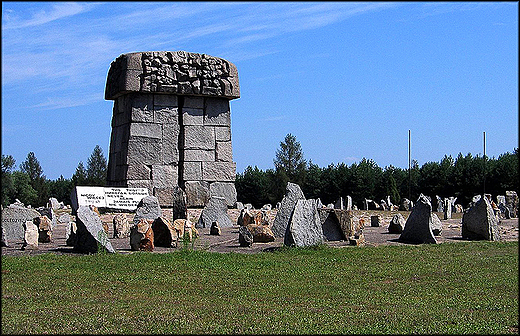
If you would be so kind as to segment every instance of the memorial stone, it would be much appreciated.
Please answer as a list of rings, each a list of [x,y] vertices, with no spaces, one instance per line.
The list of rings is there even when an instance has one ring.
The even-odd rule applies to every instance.
[[[216,221],[218,222],[220,227],[229,227],[233,226],[233,224],[227,213],[227,203],[225,198],[219,197],[211,197],[208,203],[204,208],[201,213],[198,221],[195,227],[198,228],[203,228],[210,227],[213,222]]]
[[[422,194],[418,198],[416,205],[413,208],[405,224],[405,227],[399,238],[400,241],[415,243],[431,243],[436,244],[437,242],[432,231],[432,211],[431,204],[428,198]]]
[[[307,200],[299,199],[296,203],[291,217],[290,222],[284,237],[284,245],[300,247],[317,245],[323,242],[324,238],[319,214],[317,209],[315,200],[311,199]]]
[[[253,243],[253,236],[247,226],[241,226],[239,229],[239,243],[241,247],[250,247]]]
[[[221,228],[219,226],[217,221],[214,221],[211,226],[210,231],[210,235],[220,235],[221,233]]]
[[[24,224],[24,242],[22,246],[22,250],[31,249],[38,249],[38,244],[39,236],[38,227],[32,222],[34,221],[26,221]]]
[[[498,219],[495,215],[491,205],[489,201],[486,197],[482,197],[476,202],[463,214],[462,221],[462,237],[471,240],[482,240],[497,241],[501,239],[498,227]]]
[[[1,223],[4,236],[4,242],[8,242],[10,244],[23,243],[25,235],[25,231],[23,226],[26,221],[33,221],[33,219],[40,216],[39,212],[33,209],[29,209],[24,207],[14,206],[9,206],[9,207],[2,209]]]
[[[230,62],[218,57],[182,51],[152,51],[122,54],[111,63],[107,78],[105,99],[114,101],[108,170],[108,184],[112,186],[140,186],[148,188],[151,195],[158,197],[162,206],[172,206],[172,194],[177,185],[185,190],[188,207],[205,206],[211,196],[224,197],[232,207],[236,201],[236,191],[234,185],[236,167],[232,157],[230,114],[230,100],[240,97],[237,68]],[[204,194],[204,199],[199,198]]]
[[[288,182],[286,187],[286,191],[280,206],[273,222],[272,229],[274,235],[279,238],[284,237],[292,214],[296,204],[298,200],[304,200],[305,197],[299,185],[289,182]]]
[[[154,220],[162,216],[162,211],[159,204],[157,197],[153,196],[147,196],[142,198],[136,210],[136,213],[134,217],[134,224],[137,224],[142,218]]]
[[[402,214],[398,213],[394,215],[389,224],[388,228],[388,232],[391,233],[402,233],[403,230],[405,226],[406,222]]]
[[[102,248],[108,252],[115,253],[115,251],[110,242],[102,224],[101,219],[97,213],[92,210],[89,206],[79,206],[77,211],[76,230],[76,241],[74,247],[75,250],[86,253],[95,253],[99,252],[99,248]]]
[[[130,224],[127,217],[125,213],[119,213],[114,216],[113,221],[113,238],[128,238],[130,235]]]
[[[169,248],[172,247],[177,247],[177,233],[173,224],[167,219],[163,217],[159,217],[153,222],[152,227],[154,239],[154,246],[165,247]]]

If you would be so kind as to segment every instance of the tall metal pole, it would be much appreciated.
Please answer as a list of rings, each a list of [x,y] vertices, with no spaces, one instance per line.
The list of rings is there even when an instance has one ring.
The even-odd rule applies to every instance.
[[[484,169],[483,188],[483,192],[485,195],[485,189],[486,171],[486,133],[484,130],[483,135],[483,153],[484,165]]]
[[[409,172],[408,176],[409,178],[408,195],[408,199],[411,200],[411,132],[409,129],[408,134],[408,158],[409,168],[408,170]]]

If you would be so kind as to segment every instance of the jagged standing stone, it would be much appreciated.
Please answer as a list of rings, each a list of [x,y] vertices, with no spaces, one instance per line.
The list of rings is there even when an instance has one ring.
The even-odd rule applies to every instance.
[[[211,226],[210,231],[210,235],[221,235],[221,230],[219,226],[217,221],[214,221]]]
[[[318,212],[320,217],[320,220],[324,237],[328,241],[337,241],[346,239],[345,234],[343,233],[341,225],[337,213],[343,212],[347,210],[318,208]]]
[[[246,208],[243,208],[240,212],[240,214],[237,219],[237,225],[240,226],[246,226],[253,223],[254,222],[254,218],[250,211]]]
[[[271,229],[268,226],[255,224],[251,224],[246,226],[251,233],[253,237],[253,242],[257,242],[264,243],[271,242],[275,240],[275,238],[273,234]]]
[[[402,215],[403,214],[398,213],[393,217],[389,224],[388,231],[390,233],[402,233],[406,223],[406,221]]]
[[[32,222],[34,221],[26,221],[24,224],[25,233],[24,242],[21,249],[23,250],[30,249],[38,249],[38,240],[39,236],[38,227]]]
[[[315,200],[312,199],[308,200],[303,200],[299,199],[296,203],[290,222],[284,237],[284,245],[300,247],[311,246],[320,244],[324,241],[324,237],[318,212]]]
[[[253,236],[249,229],[248,230],[247,226],[241,226],[239,229],[239,243],[241,247],[250,247],[253,243]]]
[[[154,220],[162,216],[162,211],[159,204],[157,197],[153,196],[147,196],[142,198],[137,207],[135,216],[134,217],[134,225],[140,222],[141,219],[149,219]]]
[[[437,242],[432,231],[432,211],[431,204],[428,198],[421,193],[406,222],[405,227],[399,238],[400,241],[415,243],[431,243],[436,244]]]
[[[67,224],[66,235],[66,245],[69,246],[73,246],[76,244],[77,238],[77,227],[75,222],[70,222]]]
[[[381,216],[377,215],[373,215],[372,217],[371,215],[371,227],[380,227],[382,222]]]
[[[44,215],[45,216],[40,216],[33,219],[33,223],[38,227],[38,241],[42,243],[50,243],[52,240],[52,228],[51,221],[48,217]]]
[[[127,217],[125,213],[119,213],[114,216],[113,221],[113,238],[128,238],[130,235],[130,224]]]
[[[227,214],[227,204],[225,199],[221,197],[211,197],[208,203],[202,211],[198,221],[195,227],[198,228],[203,228],[210,227],[213,222],[216,221],[219,223],[220,227],[232,227],[233,223]]]
[[[153,238],[154,246],[166,247],[168,248],[173,247],[177,247],[177,233],[173,224],[169,222],[170,221],[163,217],[159,217],[153,222],[152,227],[154,239]]]
[[[432,213],[432,232],[434,235],[435,236],[440,236],[442,231],[442,224],[440,220],[436,214]]]
[[[74,247],[75,250],[87,253],[95,253],[99,252],[99,247],[104,248],[107,252],[116,253],[110,242],[102,224],[101,219],[97,213],[87,206],[79,206],[77,210],[77,217],[76,224],[77,228],[76,233],[77,238]]]
[[[177,219],[187,219],[187,199],[186,194],[179,186],[175,186],[174,188],[173,195],[173,201],[172,216],[174,221]]]
[[[281,202],[281,204],[276,215],[271,228],[275,237],[284,237],[292,215],[293,211],[298,200],[304,200],[305,197],[300,187],[296,184],[288,182],[286,188],[286,192]]]
[[[154,246],[153,244],[154,238],[152,226],[154,219],[141,218],[139,222],[135,225],[131,227],[130,234],[130,244],[131,250],[136,251],[142,250],[153,251]]]
[[[499,221],[495,215],[491,205],[489,201],[486,197],[482,197],[471,207],[463,214],[462,221],[462,237],[467,239],[476,240],[482,240],[497,241],[501,240],[498,227],[498,223]]]

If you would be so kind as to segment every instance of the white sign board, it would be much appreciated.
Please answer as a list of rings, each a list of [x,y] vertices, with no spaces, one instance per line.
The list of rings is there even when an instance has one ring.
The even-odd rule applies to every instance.
[[[148,196],[148,188],[131,188],[105,187],[104,190],[105,194],[106,206],[107,208],[122,209],[131,210],[135,210],[142,198]]]
[[[147,188],[133,188],[111,187],[76,186],[72,192],[71,199],[73,208],[77,210],[78,206],[85,206],[92,205],[99,208],[105,208],[129,210],[135,210],[141,199],[149,195]]]

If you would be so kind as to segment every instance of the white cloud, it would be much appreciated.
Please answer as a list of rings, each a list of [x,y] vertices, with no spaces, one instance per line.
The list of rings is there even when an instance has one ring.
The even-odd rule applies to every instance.
[[[76,15],[89,10],[94,6],[94,4],[90,4],[71,2],[63,2],[59,3],[54,3],[49,10],[40,10],[27,19],[19,19],[16,15],[16,11],[8,9],[2,19],[2,29],[15,29],[36,26],[42,25],[47,23],[67,17]]]

